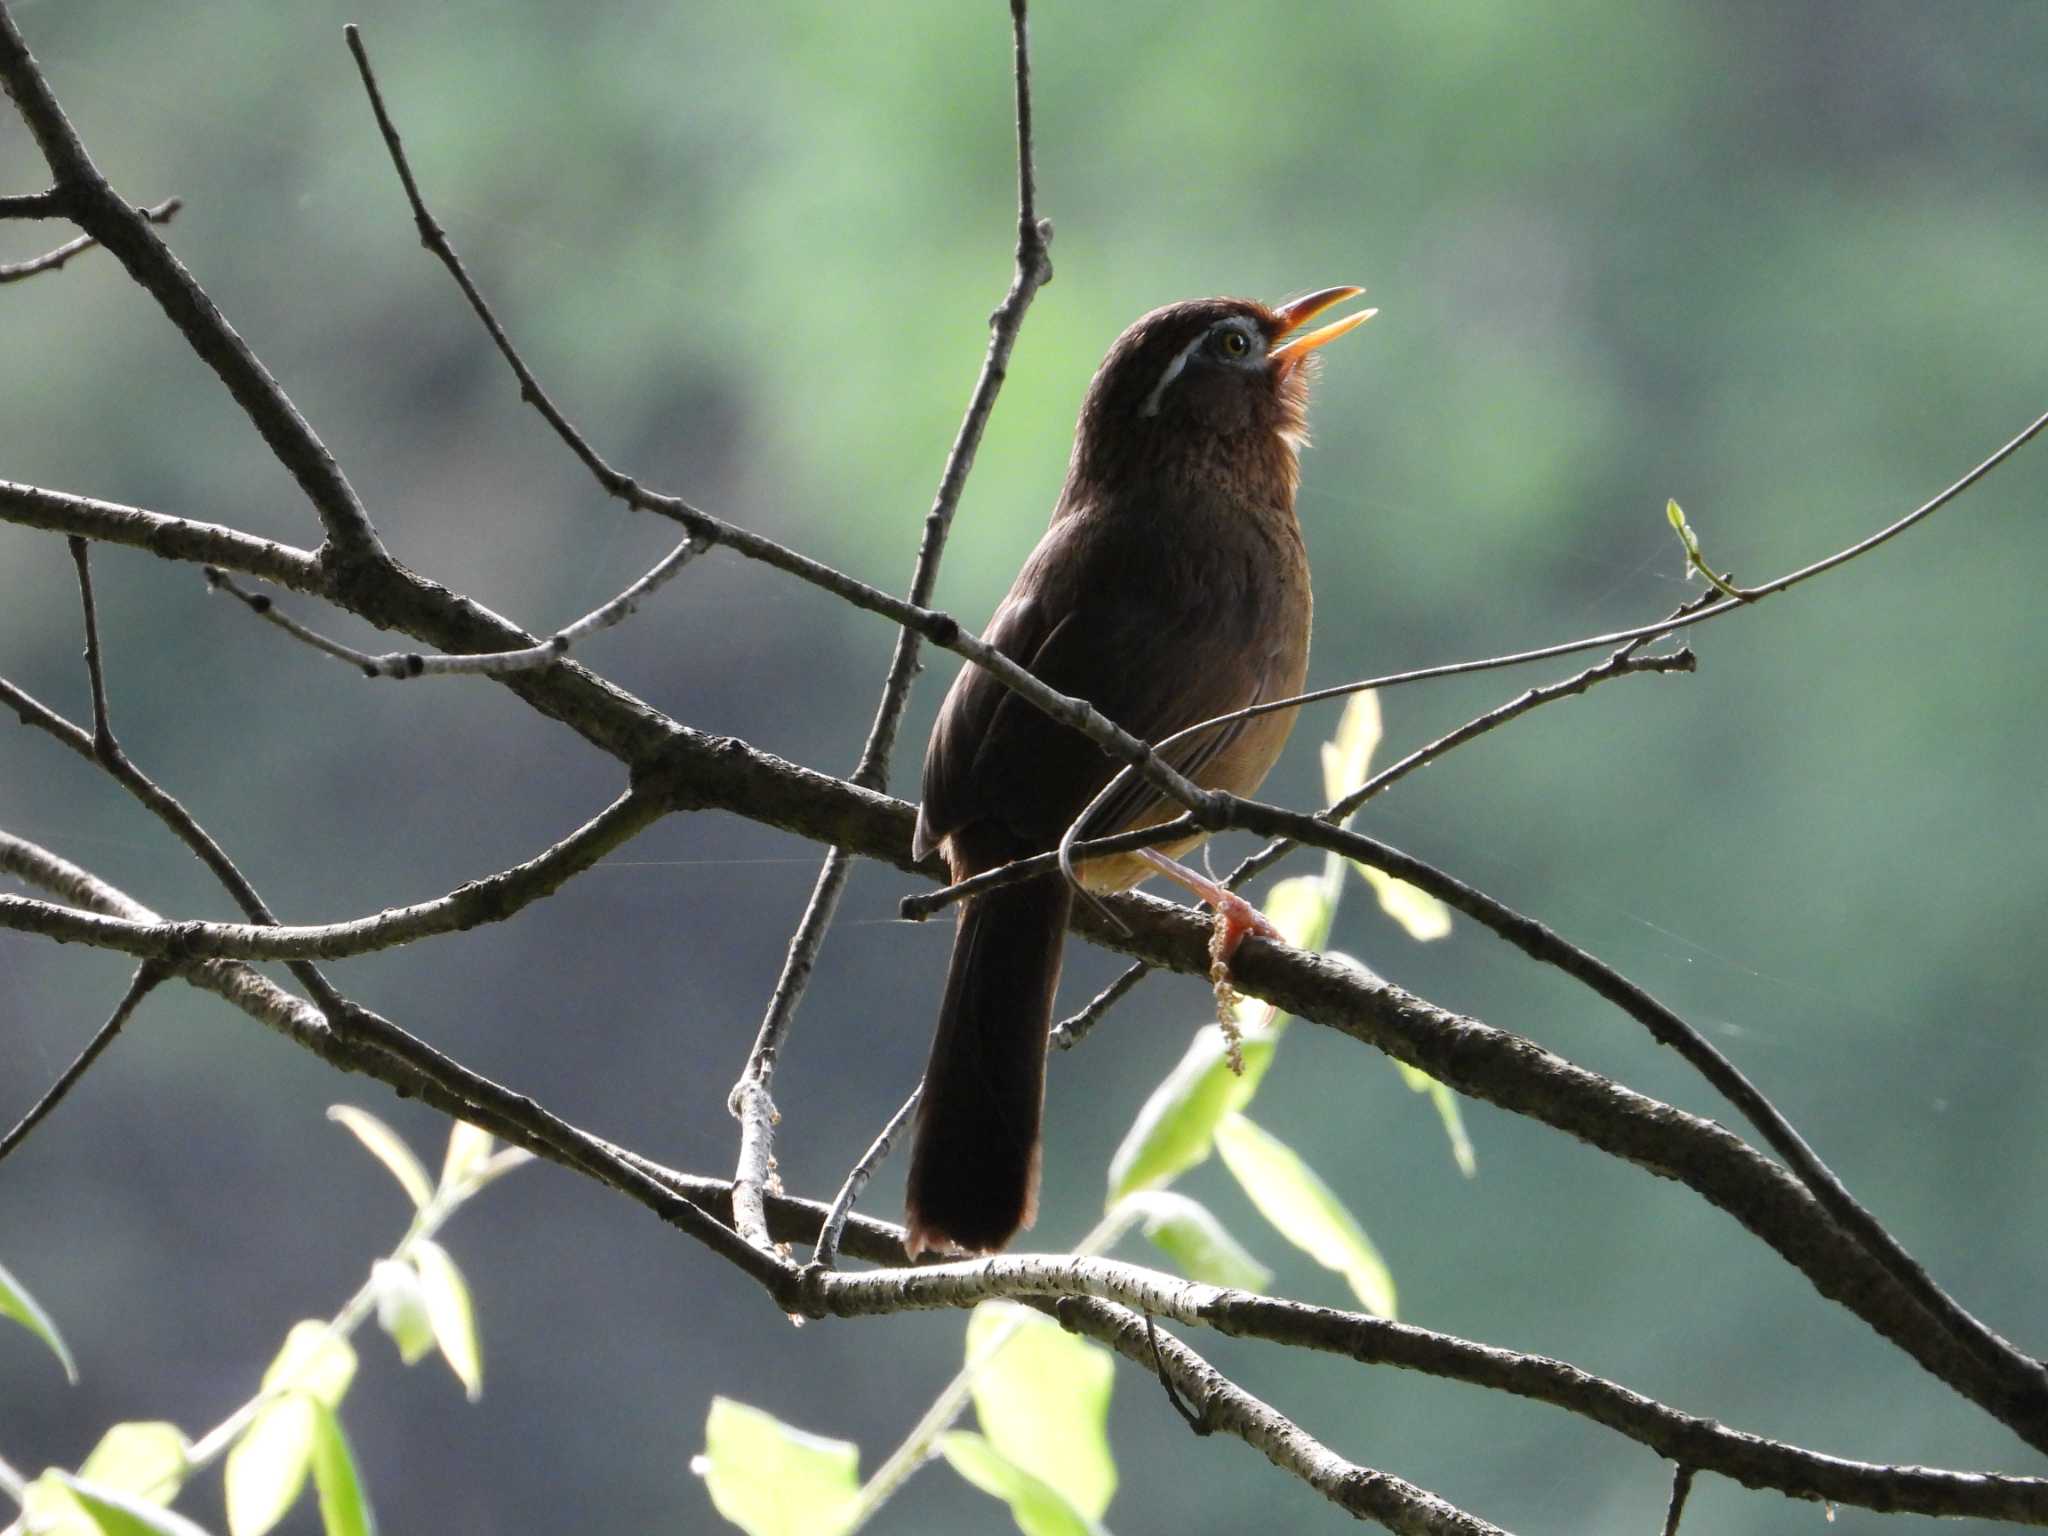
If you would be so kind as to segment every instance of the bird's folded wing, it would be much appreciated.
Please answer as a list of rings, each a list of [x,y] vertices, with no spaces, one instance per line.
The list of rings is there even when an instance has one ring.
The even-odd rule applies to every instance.
[[[1149,742],[1259,700],[1271,671],[1272,657],[1245,644],[1209,611],[1172,609],[1142,591],[1109,602],[1074,601],[1052,622],[1039,600],[1005,602],[986,638],[1050,687],[1082,698],[1132,734]],[[971,664],[959,676],[941,712],[925,765],[918,843],[927,848],[964,827],[988,822],[988,833],[1004,832],[1013,852],[1050,848],[1120,766],[1084,735],[1052,719]],[[1102,835],[1153,817],[1163,808],[1157,791],[1136,776],[1092,818],[1086,835]],[[1192,778],[1236,736],[1242,723],[1200,734],[1165,751],[1165,760]]]

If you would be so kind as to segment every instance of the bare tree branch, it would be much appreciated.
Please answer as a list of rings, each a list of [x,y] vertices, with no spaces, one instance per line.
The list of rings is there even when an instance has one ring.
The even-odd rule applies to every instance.
[[[69,217],[70,199],[61,188],[52,188],[39,193],[0,196],[0,220],[29,221]]]
[[[848,1174],[830,1207],[815,1246],[813,1262],[829,1270],[836,1266],[842,1234],[853,1205],[860,1197],[875,1172],[886,1158],[920,1102],[923,1090],[921,1082],[892,1116]]]
[[[1677,1536],[1685,1506],[1689,1496],[1696,1469],[1687,1464],[1681,1463],[1675,1467],[1672,1487],[1663,1528],[1663,1536]]]
[[[113,1012],[51,1086],[0,1139],[0,1160],[4,1160],[56,1108],[114,1039],[143,1000],[166,976],[164,968],[156,962],[145,962],[139,966]]]
[[[0,480],[0,521],[144,550],[168,560],[202,563],[252,574],[301,591],[324,592],[328,584],[316,553],[220,526],[8,481]]]
[[[37,257],[14,263],[0,263],[0,285],[15,282],[46,272],[60,270],[72,258],[96,246],[99,242],[91,235],[84,235],[67,242]],[[153,206],[138,208],[137,213],[148,222],[159,224],[168,223],[182,207],[182,199],[174,197]]]
[[[312,925],[242,924],[115,917],[21,897],[0,896],[0,927],[89,944],[160,961],[235,960],[247,962],[348,958],[508,919],[532,903],[554,893],[571,877],[589,868],[665,814],[665,806],[653,798],[630,789],[592,819],[533,858],[429,901],[346,922]],[[0,682],[9,698],[19,692]]]
[[[501,675],[547,666],[565,656],[576,642],[619,624],[632,615],[646,598],[674,576],[701,550],[687,538],[615,597],[536,644],[511,650],[484,653],[427,655],[417,652],[367,653],[324,636],[278,610],[267,595],[246,592],[218,567],[208,566],[204,573],[211,588],[224,590],[262,618],[315,649],[360,669],[368,677],[404,680],[422,676]]]

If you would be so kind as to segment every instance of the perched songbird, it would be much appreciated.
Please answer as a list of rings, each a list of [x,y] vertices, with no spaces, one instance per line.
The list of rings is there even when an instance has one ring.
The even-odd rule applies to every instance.
[[[1297,336],[1306,321],[1363,290],[1331,287],[1277,308],[1223,297],[1168,305],[1141,318],[1116,341],[1092,380],[1081,410],[1067,477],[1049,527],[994,615],[983,639],[1057,691],[1082,698],[1133,735],[1153,743],[1219,714],[1302,690],[1312,620],[1309,569],[1294,510],[1312,351],[1371,317],[1370,309]],[[962,902],[917,1124],[908,1195],[909,1250],[995,1251],[1035,1217],[1046,1044],[1073,892],[1056,872]],[[1119,767],[1087,738],[1044,715],[979,668],[964,667],[942,705],[925,758],[916,854],[942,849],[955,881],[1052,848]],[[1165,752],[1174,767],[1203,787],[1249,795],[1266,777],[1294,722],[1289,709],[1199,734]],[[1089,838],[1162,821],[1179,810],[1135,775],[1081,829]],[[1123,853],[1079,866],[1090,890],[1120,891],[1155,873],[1165,860]]]

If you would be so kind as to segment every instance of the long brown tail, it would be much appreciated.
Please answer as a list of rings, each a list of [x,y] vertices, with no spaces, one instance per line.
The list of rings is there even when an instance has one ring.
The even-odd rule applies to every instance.
[[[908,1252],[953,1249],[979,1253],[999,1250],[1035,1217],[1047,1038],[1072,896],[1065,879],[1053,874],[1006,887],[963,903],[925,1081],[908,1181]]]

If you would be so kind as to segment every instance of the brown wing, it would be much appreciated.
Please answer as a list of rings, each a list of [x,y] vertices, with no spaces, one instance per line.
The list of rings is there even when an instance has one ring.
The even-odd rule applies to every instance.
[[[1150,742],[1258,699],[1273,668],[1273,651],[1240,558],[1148,518],[1080,513],[1055,521],[994,617],[985,638],[1051,687],[1086,699],[1130,733]],[[1014,695],[986,672],[970,665],[957,678],[942,708],[926,759],[917,843],[924,850],[968,827],[1004,856],[1051,847],[1117,767],[1094,743]],[[1138,782],[1095,819],[1091,835],[1130,825],[1157,804],[1157,794]],[[1225,746],[1236,728],[1223,728],[1170,749],[1169,760],[1191,775]]]

